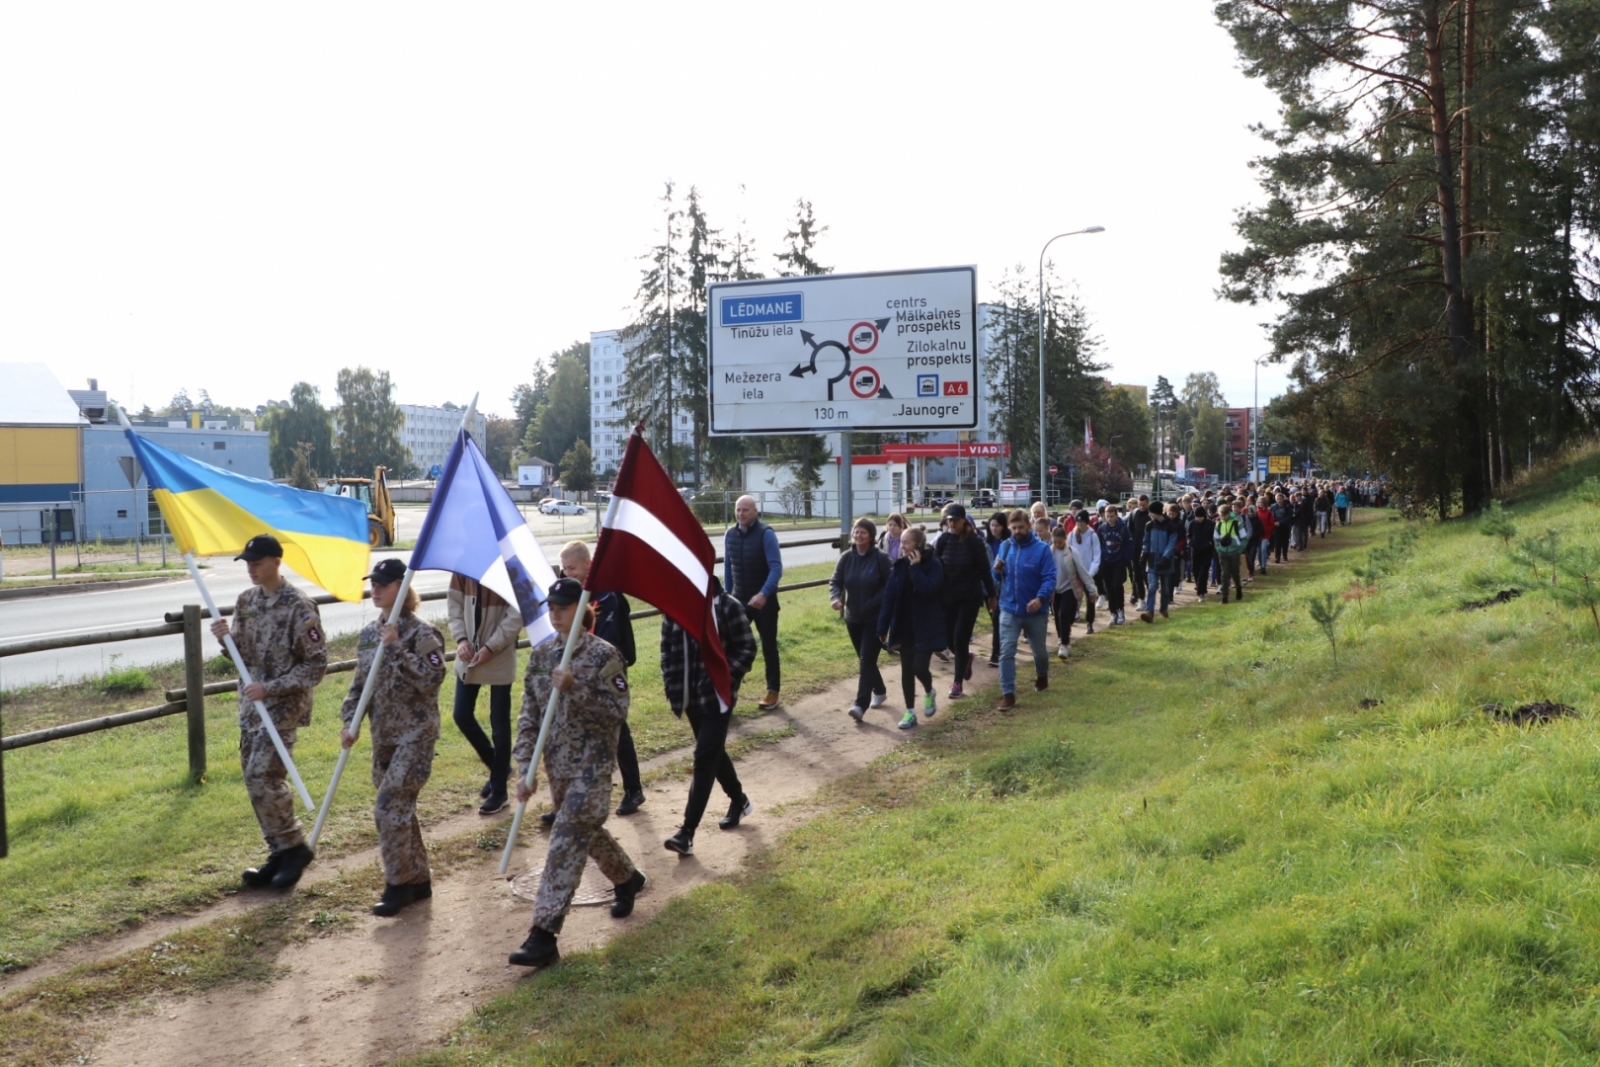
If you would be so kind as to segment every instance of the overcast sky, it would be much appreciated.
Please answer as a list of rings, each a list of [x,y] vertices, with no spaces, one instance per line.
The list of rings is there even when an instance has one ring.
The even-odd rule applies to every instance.
[[[1246,127],[1274,119],[1273,97],[1243,76],[1206,0],[853,3],[548,4],[4,4],[0,17],[0,359],[45,362],[69,388],[90,377],[134,407],[205,388],[219,404],[255,405],[310,380],[331,402],[337,368],[362,364],[390,370],[403,403],[464,402],[481,389],[483,410],[502,413],[536,358],[626,320],[644,252],[660,235],[662,182],[699,186],[715,225],[749,227],[768,269],[797,197],[809,198],[828,231],[816,254],[842,272],[976,263],[982,298],[1008,267],[1032,272],[1045,239],[1093,223],[1108,232],[1058,241],[1051,253],[1092,314],[1114,381],[1146,383],[1212,369],[1233,404],[1248,404],[1269,311],[1216,300],[1218,254],[1235,245],[1234,210],[1260,198],[1247,165],[1263,146]],[[1284,387],[1280,369],[1262,371],[1262,400]]]

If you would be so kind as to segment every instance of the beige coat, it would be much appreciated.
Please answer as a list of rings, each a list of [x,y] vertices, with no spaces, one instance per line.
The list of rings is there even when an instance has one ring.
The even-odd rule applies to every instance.
[[[453,575],[448,592],[448,623],[452,639],[457,645],[465,640],[475,649],[487,647],[494,655],[487,663],[469,668],[458,658],[455,665],[457,675],[468,684],[509,685],[515,681],[516,644],[522,631],[520,612],[492,591],[469,579]],[[473,626],[481,602],[482,625]]]

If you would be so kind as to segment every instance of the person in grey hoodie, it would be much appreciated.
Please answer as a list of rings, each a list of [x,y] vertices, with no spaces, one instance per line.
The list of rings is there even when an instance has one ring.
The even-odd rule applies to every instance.
[[[843,613],[847,631],[858,656],[859,668],[857,694],[848,714],[859,723],[868,709],[880,707],[886,700],[886,686],[878,667],[881,645],[876,628],[884,591],[890,576],[891,564],[885,552],[876,546],[877,531],[873,520],[863,517],[856,520],[852,529],[852,548],[841,555],[828,585],[833,609]]]

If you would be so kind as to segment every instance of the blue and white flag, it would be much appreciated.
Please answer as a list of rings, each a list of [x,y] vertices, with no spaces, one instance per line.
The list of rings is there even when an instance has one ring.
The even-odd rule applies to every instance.
[[[556,576],[520,512],[465,429],[459,432],[443,470],[410,561],[412,569],[448,571],[476,581],[518,606],[531,643],[536,646],[554,636],[546,602],[546,591]]]

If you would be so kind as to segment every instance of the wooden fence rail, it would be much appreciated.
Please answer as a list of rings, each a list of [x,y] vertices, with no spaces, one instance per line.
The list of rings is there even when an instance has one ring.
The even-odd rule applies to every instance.
[[[0,738],[0,753],[184,713],[187,717],[187,745],[191,780],[198,781],[206,771],[205,697],[238,692],[238,679],[209,683],[203,682],[205,628],[202,621],[210,615],[198,605],[185,605],[181,612],[167,613],[167,622],[160,625],[0,645],[0,657],[83,645],[179,634],[184,636],[185,689],[164,691],[166,703]],[[8,847],[5,806],[4,767],[0,761],[0,858],[6,858]],[[790,592],[828,585],[828,578],[778,586],[778,592]],[[357,660],[346,660],[328,664],[326,674],[354,672]],[[630,613],[631,621],[661,616],[660,609],[648,608]],[[837,537],[786,544],[785,548],[813,544],[838,544]],[[423,601],[444,599],[448,594],[442,591],[420,595]],[[334,602],[332,597],[317,597],[318,604]],[[525,638],[516,645],[521,650],[531,646]],[[454,651],[445,654],[446,663],[456,660]],[[221,608],[220,615],[232,614],[232,608]]]

